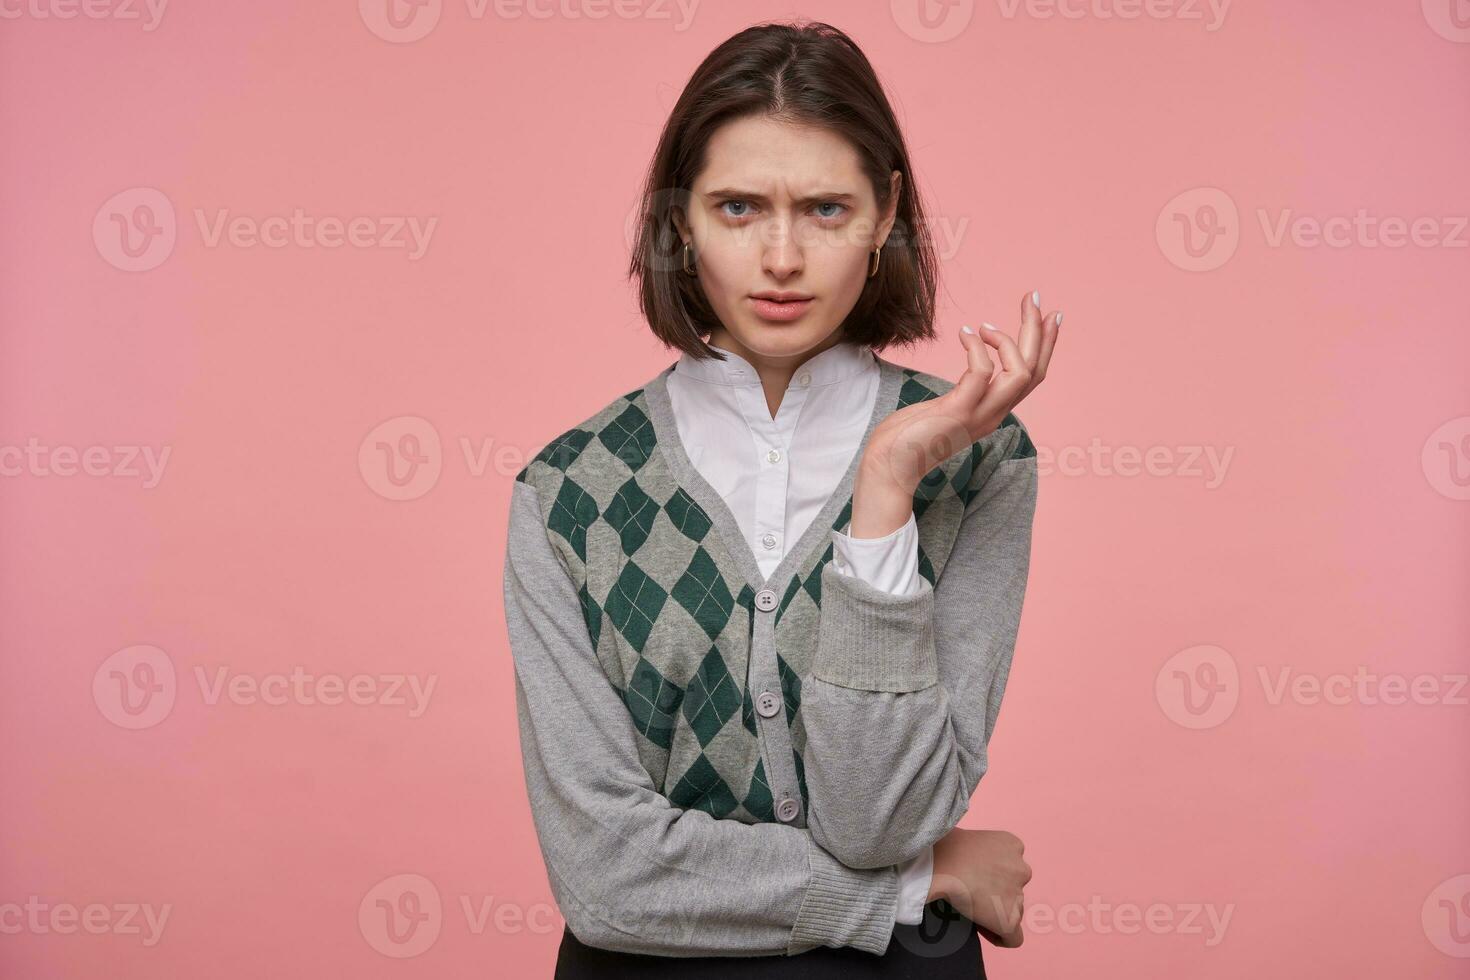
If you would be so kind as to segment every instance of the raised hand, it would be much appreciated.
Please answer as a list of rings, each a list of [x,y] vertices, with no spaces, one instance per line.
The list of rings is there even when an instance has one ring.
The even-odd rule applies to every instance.
[[[912,493],[927,472],[967,446],[996,430],[1009,412],[1045,378],[1057,338],[1062,315],[1058,311],[1042,316],[1036,291],[1022,298],[1019,343],[1002,331],[986,323],[977,333],[964,328],[958,334],[967,356],[967,368],[952,388],[938,397],[911,405],[889,415],[873,432],[862,459],[863,477],[871,486],[889,484],[898,493]],[[996,349],[1001,366],[997,372],[985,347]]]

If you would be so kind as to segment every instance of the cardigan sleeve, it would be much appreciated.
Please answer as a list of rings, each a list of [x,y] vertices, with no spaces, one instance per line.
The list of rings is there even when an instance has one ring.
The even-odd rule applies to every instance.
[[[858,578],[880,590],[900,595],[913,595],[922,589],[924,581],[918,570],[918,535],[916,518],[911,513],[905,524],[890,534],[875,538],[858,538],[834,529],[831,533],[833,545],[833,567],[840,573]],[[922,923],[927,897],[932,884],[933,862],[933,846],[923,847],[915,857],[897,865],[900,893],[896,923],[915,925]]]
[[[887,950],[895,920],[899,887],[895,868],[855,869],[843,865],[804,828],[783,824],[718,820],[703,811],[677,808],[657,790],[637,754],[634,722],[596,657],[573,582],[550,545],[535,486],[517,480],[513,487],[504,572],[505,613],[514,667],[518,725],[530,807],[551,889],[573,935],[588,945],[625,952],[682,957],[792,955],[820,946],[850,946],[879,956]]]
[[[822,607],[816,651],[801,703],[807,732],[805,771],[810,798],[808,823],[815,839],[847,866],[869,868],[910,861],[953,829],[968,810],[972,794],[987,768],[987,751],[1010,670],[1028,574],[1037,482],[1035,454],[1020,451],[1031,442],[1017,419],[1015,426],[996,431],[988,444],[994,461],[979,476],[980,484],[964,508],[954,545],[937,581],[910,595],[894,595],[829,567],[822,572]]]

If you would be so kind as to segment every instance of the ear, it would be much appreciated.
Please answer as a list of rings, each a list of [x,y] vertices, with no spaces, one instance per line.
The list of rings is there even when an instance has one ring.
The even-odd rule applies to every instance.
[[[895,169],[890,176],[889,197],[887,205],[883,210],[875,235],[875,244],[880,247],[884,244],[895,222],[898,202],[902,187],[902,173]]]

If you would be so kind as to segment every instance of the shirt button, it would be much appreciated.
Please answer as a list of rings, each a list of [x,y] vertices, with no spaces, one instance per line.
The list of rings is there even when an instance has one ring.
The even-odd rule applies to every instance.
[[[770,611],[774,609],[778,603],[778,598],[775,592],[769,589],[764,589],[756,593],[755,598],[756,607],[762,611]]]
[[[769,691],[764,691],[756,698],[756,710],[763,717],[772,717],[779,711],[780,699],[773,693]]]
[[[767,453],[767,458],[771,463],[775,463],[779,461],[781,457],[780,451],[777,449],[772,449]]]
[[[811,377],[809,372],[802,372],[799,376],[798,380],[800,385],[805,386],[809,385]]]
[[[765,548],[772,549],[776,547],[777,543],[776,537],[770,533],[766,533],[761,540]]]
[[[789,822],[796,818],[799,808],[799,804],[793,799],[789,797],[783,797],[777,805],[776,812],[779,819],[785,822]]]

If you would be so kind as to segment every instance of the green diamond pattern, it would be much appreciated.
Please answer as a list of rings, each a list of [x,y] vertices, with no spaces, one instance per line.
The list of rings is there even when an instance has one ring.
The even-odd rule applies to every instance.
[[[702,542],[711,531],[713,526],[712,521],[700,506],[683,488],[679,488],[665,504],[664,509],[675,528],[697,543]]]
[[[604,604],[605,612],[621,634],[636,651],[642,652],[655,621],[668,597],[666,592],[634,562],[628,561]]]
[[[670,802],[679,807],[702,810],[717,818],[727,817],[739,804],[728,786],[705,756],[701,754],[679,780],[667,795]]]
[[[774,810],[773,795],[769,787],[762,760],[758,759],[749,790],[742,804],[747,811],[761,821],[772,822],[777,820]]]
[[[620,487],[606,510],[604,517],[608,524],[619,532],[623,553],[633,556],[648,538],[660,509],[658,504],[641,489],[635,478],[630,478]]]
[[[539,453],[533,458],[532,462],[544,462],[564,472],[578,458],[585,447],[591,440],[594,434],[584,429],[574,428],[562,434],[552,441]],[[518,480],[524,481],[530,463],[517,476]]]
[[[675,720],[684,693],[644,659],[640,658],[624,693],[624,701],[633,718],[638,731],[665,751],[671,747]]]
[[[718,637],[730,620],[734,605],[734,601],[714,560],[701,545],[671,592],[673,598],[690,613],[711,639]]]
[[[559,534],[566,539],[580,559],[586,563],[586,530],[599,516],[596,500],[586,490],[569,477],[562,481],[547,521],[549,529]]]
[[[741,690],[735,679],[729,672],[718,648],[712,647],[704,658],[697,673],[690,679],[683,702],[683,714],[699,741],[701,747],[707,746],[741,706]]]
[[[656,435],[650,419],[636,404],[631,404],[622,413],[597,434],[599,439],[611,454],[635,472],[642,468],[651,456],[656,443]]]

